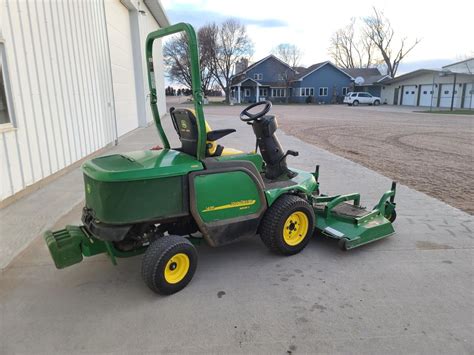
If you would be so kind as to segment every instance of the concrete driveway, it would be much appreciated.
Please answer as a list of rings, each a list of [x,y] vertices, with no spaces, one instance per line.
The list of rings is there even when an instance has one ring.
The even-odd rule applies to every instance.
[[[376,354],[386,353],[473,354],[473,217],[403,185],[397,190],[398,218],[395,224],[396,234],[390,238],[347,252],[340,251],[334,241],[315,238],[301,254],[289,258],[271,255],[257,237],[221,248],[199,247],[199,264],[194,279],[183,291],[168,297],[157,296],[147,289],[140,277],[141,257],[119,261],[119,266],[113,267],[105,256],[98,256],[61,271],[55,269],[42,241],[39,237],[1,274],[0,297],[0,353],[127,353],[257,353],[276,354],[319,353],[353,353]],[[375,172],[280,132],[279,136],[284,148],[300,151],[300,157],[288,159],[297,168],[313,169],[315,164],[320,164],[322,191],[330,193],[362,192],[362,204],[371,206],[390,185],[390,180]],[[237,116],[208,116],[214,128],[237,127],[239,132],[224,139],[223,144],[248,150],[253,149],[255,139],[248,126],[238,121]],[[133,133],[129,138],[139,147],[152,145],[157,140],[154,126]],[[57,227],[79,222],[80,205],[57,223]],[[75,183],[83,184],[79,177]]]

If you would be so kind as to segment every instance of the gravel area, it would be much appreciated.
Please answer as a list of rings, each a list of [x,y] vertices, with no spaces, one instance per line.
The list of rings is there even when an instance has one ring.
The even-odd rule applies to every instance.
[[[470,214],[474,214],[472,187],[474,179],[473,159],[474,151],[474,116],[466,115],[442,115],[412,112],[413,108],[388,106],[368,106],[350,107],[346,106],[286,105],[274,105],[271,112],[277,116],[280,129],[303,140],[379,172],[386,176],[441,200]],[[245,106],[236,106],[210,105],[205,107],[205,112],[214,115],[236,114],[236,122],[232,122],[229,127],[238,128],[238,114]]]

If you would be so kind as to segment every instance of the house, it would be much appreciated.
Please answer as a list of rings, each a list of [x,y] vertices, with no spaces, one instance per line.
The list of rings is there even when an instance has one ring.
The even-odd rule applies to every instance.
[[[231,80],[231,94],[233,99],[239,103],[245,103],[256,102],[270,98],[285,98],[288,82],[295,76],[297,72],[287,64],[282,61],[273,55],[270,55],[256,62],[234,75]]]
[[[368,92],[374,96],[380,97],[382,84],[387,80],[391,79],[390,75],[385,75],[381,74],[378,68],[350,68],[348,69],[344,69],[344,71],[353,77],[354,81],[353,88],[351,88],[351,91],[358,92]]]
[[[339,68],[329,61],[313,64],[307,68],[303,67],[292,68],[273,55],[269,55],[246,68],[242,69],[239,62],[240,71],[232,77],[231,92],[233,100],[238,103],[248,103],[268,99],[275,101],[287,101],[298,103],[304,103],[309,100],[316,103],[332,103],[341,102],[344,95],[350,91],[367,91],[376,95],[380,94],[380,84],[388,77],[381,74],[377,68],[370,68],[344,69]]]
[[[99,1],[68,2],[56,1],[37,2],[25,1],[0,1],[0,176],[0,206],[4,206],[15,199],[40,186],[44,181],[58,175],[73,164],[115,142],[125,134],[152,121],[152,115],[149,107],[144,44],[148,32],[170,25],[159,0],[134,1],[103,0]],[[157,88],[164,90],[164,82],[161,44],[157,43],[154,48],[156,61],[155,79]],[[166,107],[164,95],[158,95],[158,108],[164,112]]]
[[[441,70],[437,69],[420,69],[383,82],[381,94],[382,102],[395,105],[448,108],[452,105],[453,108],[474,109],[474,57],[463,61],[444,66]]]

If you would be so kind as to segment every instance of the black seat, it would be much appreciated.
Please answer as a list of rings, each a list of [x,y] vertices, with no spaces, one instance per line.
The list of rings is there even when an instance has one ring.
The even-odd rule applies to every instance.
[[[197,121],[194,115],[191,110],[185,109],[178,109],[170,108],[170,113],[172,120],[173,125],[178,135],[182,145],[181,150],[183,152],[195,156],[197,155],[197,148],[198,134]]]
[[[182,145],[180,150],[185,153],[195,156],[197,155],[198,130],[196,117],[193,111],[189,109],[175,109],[174,107],[170,108],[170,113],[173,125],[178,135]],[[216,146],[213,142],[227,135],[236,131],[235,129],[222,129],[220,130],[207,131],[206,135],[207,147],[206,152],[206,156],[220,156],[224,150],[224,146],[218,145]],[[209,128],[206,122],[206,129],[210,129]],[[210,152],[212,150],[212,155]]]

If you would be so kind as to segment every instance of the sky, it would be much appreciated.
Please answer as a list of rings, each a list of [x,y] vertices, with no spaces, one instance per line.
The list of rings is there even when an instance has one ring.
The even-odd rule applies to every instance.
[[[301,64],[305,66],[332,59],[327,54],[331,35],[338,29],[347,25],[352,17],[358,19],[371,14],[373,6],[382,11],[391,22],[392,26],[400,37],[407,37],[409,43],[417,38],[422,40],[400,65],[398,75],[421,68],[439,68],[443,65],[463,59],[467,56],[474,56],[474,1],[462,0],[441,1],[401,0],[356,1],[338,0],[325,1],[307,0],[240,0],[236,1],[220,0],[161,0],[171,23],[188,22],[197,28],[209,22],[221,22],[229,17],[236,18],[246,25],[248,33],[254,44],[254,54],[250,61],[256,61],[268,55],[279,43],[289,43],[297,45],[303,52]]]

